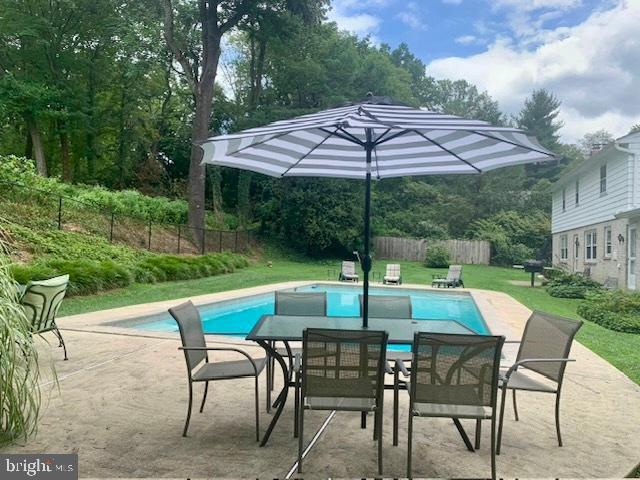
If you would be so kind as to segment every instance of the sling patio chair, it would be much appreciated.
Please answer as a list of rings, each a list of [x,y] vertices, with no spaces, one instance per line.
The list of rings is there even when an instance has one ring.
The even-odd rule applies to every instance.
[[[20,298],[20,302],[25,312],[31,323],[32,332],[35,334],[40,334],[51,331],[55,334],[59,341],[59,347],[62,347],[64,352],[64,360],[68,360],[65,342],[59,329],[56,323],[56,316],[66,292],[69,281],[69,275],[64,275],[41,281],[31,281],[23,288]]]
[[[411,376],[408,386],[409,401],[407,464],[407,477],[412,478],[412,450],[414,417],[432,417],[476,420],[476,443],[478,444],[480,432],[480,421],[491,420],[491,478],[496,479],[496,430],[497,396],[499,385],[499,368],[501,351],[505,337],[497,336],[463,335],[453,334],[437,334],[416,332],[412,349],[413,357],[410,374],[405,371],[405,375]],[[405,368],[399,361],[399,368]]]
[[[400,264],[386,264],[386,272],[383,278],[383,284],[393,284],[398,285],[402,284],[402,281]]]
[[[373,295],[369,297],[369,318],[380,318],[411,319],[413,313],[410,295],[401,296]],[[385,372],[394,375],[394,380],[392,385],[385,384],[385,389],[394,389],[394,406],[397,406],[399,393],[399,378],[400,370],[397,366],[397,362],[409,362],[413,359],[411,351],[393,350],[388,350],[386,354]],[[398,446],[398,437],[397,428],[394,428],[393,435],[393,445]],[[394,408],[394,425],[397,425],[398,413],[397,408]],[[362,312],[363,296],[359,294],[360,306]],[[366,420],[363,416],[362,423],[362,427],[366,426]]]
[[[191,416],[193,399],[193,382],[205,382],[204,394],[200,408],[201,414],[204,407],[210,381],[226,380],[253,377],[255,378],[255,404],[256,440],[259,441],[259,397],[258,378],[266,363],[266,358],[255,359],[241,349],[229,347],[207,347],[199,312],[190,300],[175,307],[170,308],[169,312],[178,324],[182,344],[180,348],[184,353],[187,370],[189,393],[189,402],[186,419],[182,435],[186,438]],[[244,357],[240,360],[219,362],[211,362],[208,355],[208,351],[217,351],[234,352]]]
[[[343,281],[358,282],[359,278],[358,274],[356,272],[355,262],[351,261],[343,261],[341,267],[341,271],[338,277],[338,281]]]
[[[464,283],[462,279],[462,265],[450,265],[447,274],[446,278],[440,278],[436,275],[433,276],[432,282],[431,286],[444,287],[451,287],[455,288],[460,286],[464,287]]]
[[[563,446],[560,428],[560,397],[566,365],[573,360],[568,358],[573,340],[577,332],[582,326],[583,322],[534,310],[526,324],[515,363],[504,374],[501,381],[502,397],[498,435],[497,453],[500,454],[505,403],[507,390],[512,389],[515,420],[519,420],[518,416],[516,398],[516,390],[556,394],[555,409],[555,418],[557,438],[559,446]]]
[[[302,356],[296,356],[296,390],[300,390],[301,407],[299,413],[298,473],[302,472],[304,437],[304,410],[328,410],[362,412],[374,412],[375,416],[373,437],[378,443],[378,474],[382,474],[383,465],[382,450],[382,436],[385,357],[388,335],[385,331],[342,330],[328,329],[305,329],[303,333],[303,349]]]
[[[276,315],[309,316],[327,316],[327,297],[326,292],[308,292],[286,291],[275,291],[275,305],[274,310]],[[301,354],[303,348],[292,348],[285,343],[285,347],[277,347],[276,351],[289,359],[289,371],[290,377],[284,381],[289,381],[290,386],[295,386],[292,382],[293,368],[293,359],[296,354]],[[267,368],[268,385],[272,391],[274,387],[274,358],[270,356]],[[294,437],[297,437],[297,411],[294,420]]]

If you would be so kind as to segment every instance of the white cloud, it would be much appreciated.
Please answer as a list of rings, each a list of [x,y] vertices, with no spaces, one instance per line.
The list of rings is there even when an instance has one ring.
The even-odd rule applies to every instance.
[[[608,129],[617,136],[625,134],[631,125],[640,121],[640,37],[637,32],[640,21],[640,0],[619,0],[618,5],[606,11],[597,11],[581,24],[539,33],[538,38],[541,43],[534,49],[528,49],[510,39],[497,39],[485,52],[464,58],[456,57],[438,59],[428,65],[427,73],[439,78],[464,78],[486,90],[499,101],[502,109],[511,114],[517,113],[534,88],[547,88],[563,102],[561,116],[566,125],[562,132],[564,141],[574,141],[585,133],[602,128]],[[533,0],[533,3],[568,4],[569,0]]]
[[[446,4],[455,5],[459,5],[461,4],[463,0],[442,0],[442,3]]]
[[[471,45],[476,44],[480,42],[480,39],[474,35],[464,35],[462,36],[456,37],[454,41],[459,44],[464,45]]]
[[[541,9],[558,9],[565,10],[575,8],[582,4],[582,0],[494,0],[491,2],[494,8],[507,7],[511,7],[523,11],[533,11]]]
[[[404,11],[398,13],[395,17],[403,23],[408,26],[413,30],[427,30],[427,22],[423,19],[421,10],[416,2],[408,2]]]
[[[379,30],[382,19],[379,17],[370,13],[365,13],[365,10],[369,10],[385,6],[393,0],[334,0],[331,4],[331,8],[327,14],[328,20],[337,23],[339,29],[346,30],[359,36],[365,36],[369,35],[373,37]]]

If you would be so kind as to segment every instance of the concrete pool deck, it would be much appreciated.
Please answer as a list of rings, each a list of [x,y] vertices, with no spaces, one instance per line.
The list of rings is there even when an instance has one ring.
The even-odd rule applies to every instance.
[[[13,446],[4,452],[78,453],[81,478],[190,477],[285,478],[297,458],[297,440],[292,437],[293,407],[290,400],[267,446],[261,449],[254,440],[252,379],[214,383],[203,414],[194,411],[187,439],[180,436],[188,401],[183,352],[178,350],[179,340],[176,334],[137,331],[104,323],[161,312],[182,300],[174,300],[61,318],[59,322],[69,351],[69,360],[65,362],[51,335],[44,335],[49,342],[39,341],[44,365],[50,355],[58,374],[58,386],[50,381],[50,373],[43,370],[44,404],[38,435],[24,446]],[[502,453],[496,462],[500,478],[525,477],[619,478],[628,474],[640,460],[640,387],[611,365],[580,344],[575,342],[570,356],[577,360],[567,367],[561,411],[564,448],[557,447],[553,417],[554,395],[522,392],[518,397],[520,421],[515,423],[510,401],[506,408]],[[359,414],[338,413],[330,422],[305,460],[304,478],[376,476],[376,450],[370,430],[359,429]],[[417,419],[414,425],[414,475],[429,477],[485,477],[489,475],[489,427],[483,428],[482,448],[476,453],[467,452],[450,420]],[[493,333],[500,331],[518,340],[530,311],[504,293],[460,288],[456,291],[470,292]],[[405,476],[407,397],[401,394],[399,447],[391,445],[392,395],[385,395],[384,436],[385,477]],[[320,282],[294,282],[194,297],[196,304],[207,303]],[[305,438],[308,442],[327,417],[328,412],[310,412],[306,417]],[[252,343],[226,337],[208,336],[210,345],[235,342],[257,357],[264,353]],[[264,411],[264,373],[261,382],[261,430],[265,429],[272,416]],[[195,402],[199,402],[202,386],[195,386]],[[463,422],[469,434],[473,433],[472,422]],[[515,346],[511,343],[507,357],[512,357]],[[402,285],[406,288],[426,288],[422,286]],[[227,355],[216,355],[214,359],[225,359]]]

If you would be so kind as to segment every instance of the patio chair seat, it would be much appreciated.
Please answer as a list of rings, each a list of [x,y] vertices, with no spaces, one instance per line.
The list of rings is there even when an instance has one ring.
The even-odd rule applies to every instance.
[[[206,363],[193,374],[193,381],[204,381],[245,377],[252,377],[256,375],[254,368],[249,360],[239,360],[235,361],[210,363]],[[253,359],[259,374],[263,369],[266,363],[266,358]]]
[[[376,409],[376,402],[375,398],[360,398],[338,397],[305,397],[305,408],[313,410],[332,410],[336,409],[343,410],[363,411],[367,410],[372,411]]]
[[[404,362],[408,362],[412,361],[413,355],[412,351],[405,351],[387,350],[386,357],[387,361],[391,361],[398,360]]]
[[[452,418],[471,418],[475,419],[479,418],[491,418],[492,409],[488,407],[469,405],[434,404],[432,403],[414,403],[413,414],[419,416],[439,417]]]
[[[389,282],[397,282],[400,280],[400,276],[384,276],[384,281]]]
[[[506,386],[506,388],[533,391],[556,393],[557,387],[543,380],[539,380],[519,371],[515,371],[511,375]],[[503,385],[506,379],[501,375],[501,381]]]

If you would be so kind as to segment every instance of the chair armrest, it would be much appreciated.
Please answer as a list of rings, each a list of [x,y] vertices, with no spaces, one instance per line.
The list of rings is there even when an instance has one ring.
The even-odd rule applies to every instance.
[[[302,357],[300,353],[296,353],[294,356],[294,361],[293,368],[294,372],[299,373],[301,370]]]
[[[520,366],[524,366],[530,363],[541,363],[574,362],[576,359],[562,358],[546,358],[542,359],[527,359],[521,360],[517,362],[510,367],[505,374],[505,379],[509,380],[509,378]]]
[[[396,358],[395,363],[395,368],[403,374],[403,376],[408,377],[411,375],[402,361]]]
[[[249,360],[253,367],[255,374],[258,375],[258,371],[257,366],[253,358],[249,354],[242,350],[237,348],[227,347],[184,347],[182,346],[178,349],[188,351],[226,351],[239,353],[245,357]]]

